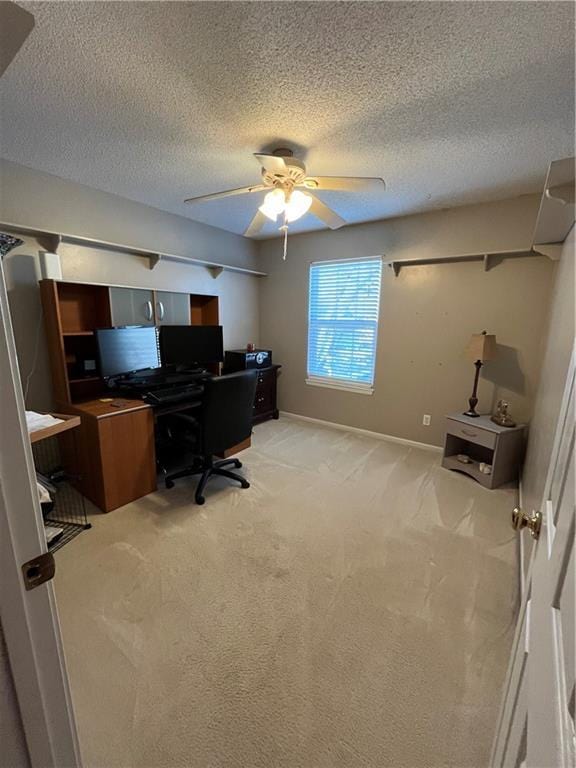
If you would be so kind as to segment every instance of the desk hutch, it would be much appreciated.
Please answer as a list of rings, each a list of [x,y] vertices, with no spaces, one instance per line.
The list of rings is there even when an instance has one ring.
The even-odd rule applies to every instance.
[[[106,395],[106,386],[98,371],[96,342],[94,330],[121,325],[151,325],[174,324],[219,325],[219,296],[193,294],[51,280],[40,280],[40,287],[56,408],[59,412],[80,416],[79,490],[99,508],[107,512],[156,490],[156,467],[154,441],[154,412],[152,407],[137,399],[123,398],[110,404],[99,399]],[[218,364],[212,373],[220,373]]]

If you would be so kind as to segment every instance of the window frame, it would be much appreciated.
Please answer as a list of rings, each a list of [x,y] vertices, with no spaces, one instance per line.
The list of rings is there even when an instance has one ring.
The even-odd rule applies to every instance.
[[[310,386],[339,390],[357,394],[370,395],[374,393],[376,377],[376,369],[382,293],[383,263],[383,255],[375,255],[373,256],[351,257],[339,259],[330,259],[313,261],[309,263],[308,276],[308,299],[306,353],[306,374],[305,383]],[[310,331],[310,318],[312,305],[310,292],[312,271],[313,267],[326,264],[339,264],[363,262],[371,261],[380,261],[380,278],[378,294],[378,308],[376,326],[374,338],[374,362],[371,383],[364,383],[342,378],[317,376],[309,373]]]

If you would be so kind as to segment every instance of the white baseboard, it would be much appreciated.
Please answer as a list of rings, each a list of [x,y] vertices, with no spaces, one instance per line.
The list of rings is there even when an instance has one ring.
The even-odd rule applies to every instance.
[[[313,423],[341,431],[365,436],[384,441],[391,442],[436,452],[440,452],[444,449],[440,446],[427,444],[402,438],[364,429],[309,417],[284,411],[280,411],[280,415],[288,419],[297,420]]]

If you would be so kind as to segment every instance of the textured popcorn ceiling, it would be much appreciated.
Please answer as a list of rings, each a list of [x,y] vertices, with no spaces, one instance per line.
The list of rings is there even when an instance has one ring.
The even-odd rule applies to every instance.
[[[323,198],[351,223],[459,204],[507,197],[541,190],[549,161],[573,154],[573,4],[560,2],[441,3],[212,2],[34,2],[21,4],[35,14],[36,27],[0,82],[3,156],[14,161],[235,232],[243,232],[261,199],[258,195],[188,207],[183,198],[259,182],[259,167],[250,154],[279,144],[293,147],[313,174],[383,176],[388,190],[377,198],[325,193]],[[292,227],[302,231],[323,226],[310,214]],[[272,223],[264,236],[276,234]]]

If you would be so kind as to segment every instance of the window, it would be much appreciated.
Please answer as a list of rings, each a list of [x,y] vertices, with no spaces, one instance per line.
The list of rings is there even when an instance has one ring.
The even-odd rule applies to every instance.
[[[330,387],[371,394],[373,390],[377,337],[382,262],[380,258],[317,262],[310,265],[307,384]]]

